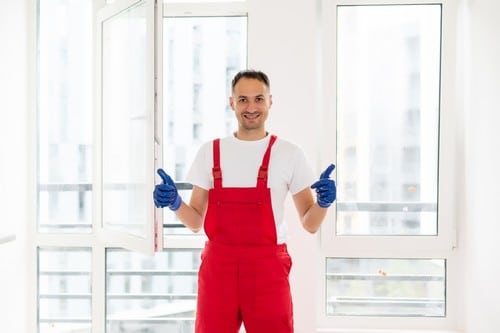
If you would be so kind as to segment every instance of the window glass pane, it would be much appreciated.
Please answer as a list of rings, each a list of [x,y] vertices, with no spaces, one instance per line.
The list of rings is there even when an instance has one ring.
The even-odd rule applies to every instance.
[[[140,254],[118,249],[108,249],[106,256],[106,275],[107,283],[106,298],[107,310],[106,317],[108,333],[129,332],[166,332],[189,333],[194,332],[194,322],[196,306],[197,286],[197,275],[200,262],[200,255],[201,249],[170,249],[157,253],[153,256],[144,256]]]
[[[145,197],[145,184],[150,173],[146,168],[147,153],[150,149],[145,139],[149,119],[148,112],[153,112],[147,106],[151,103],[146,100],[147,77],[146,72],[147,59],[146,26],[146,13],[144,1],[103,22],[103,40],[102,71],[103,75],[102,106],[102,150],[103,199],[103,225],[109,229],[125,231],[133,235],[145,237],[146,231],[145,210],[150,199]]]
[[[338,94],[337,109],[337,178],[338,186],[337,211],[337,235],[437,235],[437,199],[439,106],[441,5],[371,5],[365,6],[338,6],[337,83]]]
[[[327,298],[326,303],[328,315],[381,316],[416,316],[445,317],[446,271],[445,259],[377,259],[327,258]]]
[[[236,72],[246,67],[246,52],[247,43],[246,34],[247,17],[167,17],[164,21],[164,72],[163,167],[182,188],[190,189],[189,184],[183,183],[193,159],[200,145],[209,140],[231,134],[236,127],[234,114],[229,106],[229,97],[231,93],[231,81]],[[190,233],[170,211],[164,210],[165,233],[170,234]],[[189,190],[180,192],[183,199],[189,201]]]
[[[91,324],[91,252],[89,248],[81,249],[69,248],[47,249],[41,248],[38,252],[38,288],[39,333],[60,332],[77,332],[88,333],[92,332]]]
[[[85,0],[73,0],[57,1],[39,0],[38,35],[38,141],[38,227],[40,232],[91,232],[92,129],[92,99],[91,86],[92,64],[92,3]]]

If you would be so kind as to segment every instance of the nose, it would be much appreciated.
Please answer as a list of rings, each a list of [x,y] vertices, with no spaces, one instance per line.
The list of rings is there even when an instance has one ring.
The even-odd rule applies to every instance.
[[[258,107],[257,106],[258,104],[254,101],[250,101],[249,100],[248,105],[246,109],[247,112],[253,112],[258,111]]]

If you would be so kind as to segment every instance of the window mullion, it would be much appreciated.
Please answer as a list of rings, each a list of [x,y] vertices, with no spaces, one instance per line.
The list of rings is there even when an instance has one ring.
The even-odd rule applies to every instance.
[[[97,244],[92,249],[92,306],[92,332],[106,332],[106,288],[105,271],[106,267],[105,252],[105,248],[101,244]]]

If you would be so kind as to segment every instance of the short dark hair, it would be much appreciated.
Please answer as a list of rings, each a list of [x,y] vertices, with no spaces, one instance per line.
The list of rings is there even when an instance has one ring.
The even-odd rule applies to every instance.
[[[270,82],[268,77],[264,72],[256,70],[250,69],[246,69],[238,72],[234,77],[232,81],[232,91],[234,91],[234,89],[239,80],[243,78],[251,79],[255,79],[265,84],[269,91],[270,87]]]

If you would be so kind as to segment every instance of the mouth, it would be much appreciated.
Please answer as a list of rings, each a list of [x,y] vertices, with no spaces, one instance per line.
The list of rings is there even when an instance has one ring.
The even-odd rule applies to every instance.
[[[258,112],[254,113],[243,113],[242,115],[244,118],[253,120],[258,118],[259,116],[260,118],[260,113]]]

